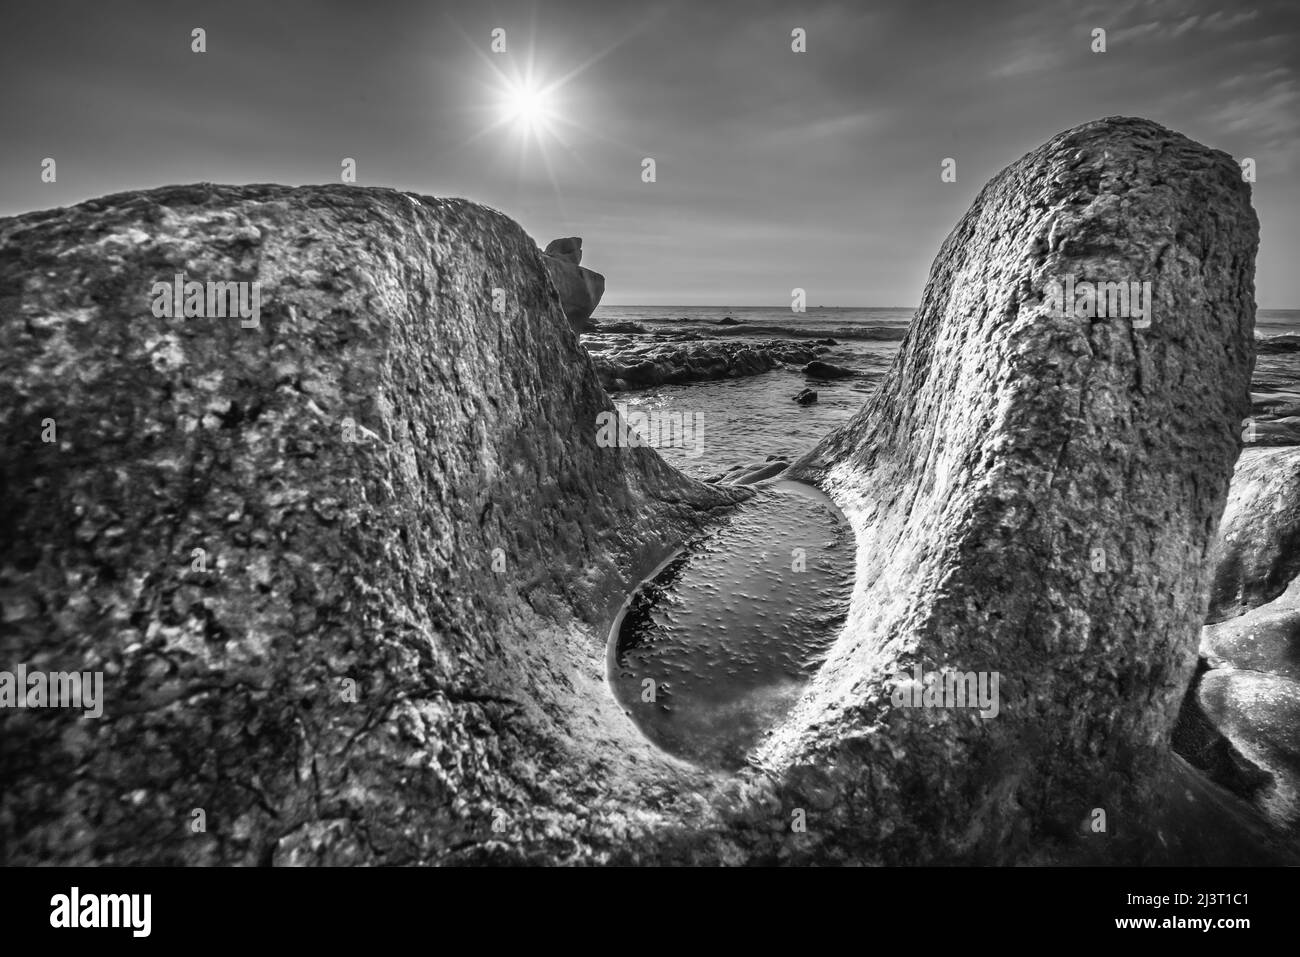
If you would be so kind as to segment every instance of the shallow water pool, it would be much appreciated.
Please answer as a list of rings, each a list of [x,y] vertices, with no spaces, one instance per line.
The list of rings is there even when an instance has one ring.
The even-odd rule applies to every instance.
[[[687,545],[635,591],[614,624],[610,637],[609,678],[615,697],[646,736],[666,752],[705,767],[732,771],[745,765],[746,755],[791,708],[836,638],[846,616],[854,569],[853,533],[833,504],[819,491],[792,481],[762,487],[757,496],[739,507],[728,520]]]

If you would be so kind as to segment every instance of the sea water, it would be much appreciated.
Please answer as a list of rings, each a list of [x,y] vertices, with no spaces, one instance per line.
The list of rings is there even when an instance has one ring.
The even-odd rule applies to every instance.
[[[855,565],[853,533],[834,505],[819,491],[792,481],[760,487],[758,494],[679,552],[636,590],[612,628],[610,640],[610,683],[617,700],[646,736],[665,751],[705,767],[730,771],[744,766],[747,755],[792,707],[838,636],[846,616]]]
[[[854,567],[853,534],[835,508],[819,491],[789,481],[760,486],[760,494],[676,555],[636,590],[611,630],[609,649],[609,683],[619,703],[650,740],[677,757],[714,769],[735,769],[795,702],[827,654],[845,620]],[[909,309],[824,309],[793,317],[788,309],[723,309],[712,307],[601,307],[595,319],[639,321],[651,332],[719,332],[718,321],[728,315],[746,324],[745,334],[831,338],[838,340],[822,358],[858,371],[858,377],[830,382],[814,381],[795,370],[780,369],[755,376],[618,393],[617,399],[636,411],[698,415],[708,425],[703,450],[667,447],[658,450],[674,467],[701,478],[774,456],[796,458],[856,412],[884,376],[913,312]],[[1252,391],[1294,393],[1300,405],[1300,352],[1259,356]],[[1257,336],[1300,334],[1300,310],[1259,310]],[[805,386],[819,391],[818,403],[800,407],[792,397]],[[893,327],[895,336],[882,336],[879,330]]]
[[[813,380],[797,370],[781,368],[760,375],[717,381],[665,386],[616,394],[616,399],[634,411],[699,414],[707,437],[702,453],[670,447],[658,449],[666,460],[689,475],[703,479],[735,466],[761,462],[774,455],[791,459],[811,449],[823,436],[852,417],[881,381],[900,344],[900,339],[915,311],[910,308],[811,309],[796,315],[789,308],[655,307],[600,307],[594,317],[598,321],[630,320],[643,324],[649,332],[720,332],[718,321],[729,315],[761,335],[789,336],[791,330],[804,338],[834,338],[838,342],[819,358],[858,371],[856,378],[828,381]],[[1293,394],[1300,405],[1300,352],[1259,356],[1251,389],[1256,392]],[[1263,310],[1257,310],[1256,335],[1300,334],[1300,310]],[[796,405],[792,397],[806,386],[819,392],[819,402],[805,406]],[[896,338],[878,338],[878,329],[895,328]]]

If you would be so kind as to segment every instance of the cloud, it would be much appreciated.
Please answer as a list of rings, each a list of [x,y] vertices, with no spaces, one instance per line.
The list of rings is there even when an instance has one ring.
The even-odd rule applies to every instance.
[[[830,138],[849,134],[872,127],[876,114],[872,112],[857,112],[812,121],[790,132],[797,139],[811,140]]]
[[[1148,21],[1148,22],[1129,27],[1122,28],[1109,34],[1110,43],[1122,43],[1152,34],[1159,34],[1162,30],[1162,21]]]
[[[1012,59],[992,71],[991,75],[997,77],[1007,77],[1039,72],[1046,70],[1059,63],[1061,56],[1045,51],[1031,51]]]
[[[1200,28],[1220,32],[1224,32],[1242,24],[1256,19],[1259,14],[1257,9],[1251,9],[1226,18],[1222,11],[1218,11],[1206,18]]]
[[[1257,155],[1266,152],[1277,152],[1280,161],[1290,168],[1295,155],[1300,152],[1300,83],[1292,78],[1280,80],[1265,88],[1261,83],[1255,96],[1237,96],[1219,109],[1209,114],[1208,119],[1224,131],[1244,138],[1254,143],[1247,155]]]

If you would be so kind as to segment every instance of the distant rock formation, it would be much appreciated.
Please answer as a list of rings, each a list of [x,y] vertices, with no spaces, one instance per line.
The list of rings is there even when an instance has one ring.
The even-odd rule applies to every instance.
[[[604,322],[589,322],[587,326],[587,334],[620,335],[643,335],[648,333],[647,328],[641,324],[631,320],[617,320]]]
[[[1196,659],[1210,548],[1248,409],[1256,219],[1233,160],[1143,120],[1107,119],[1061,134],[994,177],[941,248],[915,319],[882,387],[857,416],[789,470],[829,492],[856,529],[858,578],[846,628],[806,695],[739,776],[693,769],[650,746],[608,693],[607,628],[632,587],[701,528],[743,506],[749,489],[692,482],[647,447],[598,439],[615,410],[545,278],[552,264],[509,218],[471,204],[354,187],[191,186],[124,194],[0,222],[0,599],[11,661],[105,672],[105,720],[59,709],[0,712],[0,844],[7,863],[590,863],[1261,862],[1286,858],[1243,804],[1168,755],[1167,736]],[[261,322],[157,317],[150,309],[150,285],[182,271],[194,279],[261,283]],[[1052,314],[1046,288],[1063,274],[1154,283],[1152,324]],[[894,703],[893,672],[917,666],[1000,673],[998,715]],[[206,832],[190,830],[193,809],[205,809]]]
[[[720,336],[756,337],[775,336],[786,338],[803,338],[816,340],[818,344],[837,345],[837,341],[826,337],[827,327],[740,322],[734,320],[708,323],[710,334]],[[840,339],[872,341],[900,341],[906,336],[907,328],[901,325],[873,325],[864,324],[856,326],[833,327],[830,331]],[[695,322],[690,319],[678,319],[677,322]]]
[[[546,269],[559,296],[565,315],[576,330],[581,331],[585,329],[590,318],[599,304],[605,288],[605,277],[580,265],[582,254],[582,240],[578,236],[553,240],[548,244],[543,254]]]
[[[745,342],[721,341],[695,333],[675,334],[655,334],[633,337],[608,333],[608,327],[602,326],[597,334],[585,334],[581,340],[589,350],[603,386],[612,392],[652,387],[668,383],[678,384],[740,377],[761,374],[786,364],[806,363],[825,348],[803,342],[774,339]]]
[[[581,265],[582,251],[582,239],[578,237],[569,237],[552,240],[543,251],[548,256],[577,265]]]

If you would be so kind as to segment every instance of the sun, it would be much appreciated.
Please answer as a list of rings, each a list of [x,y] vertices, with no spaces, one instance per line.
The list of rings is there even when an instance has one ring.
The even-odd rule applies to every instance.
[[[549,90],[527,81],[518,81],[511,84],[505,91],[503,99],[502,119],[525,132],[540,133],[546,131],[553,116]]]

